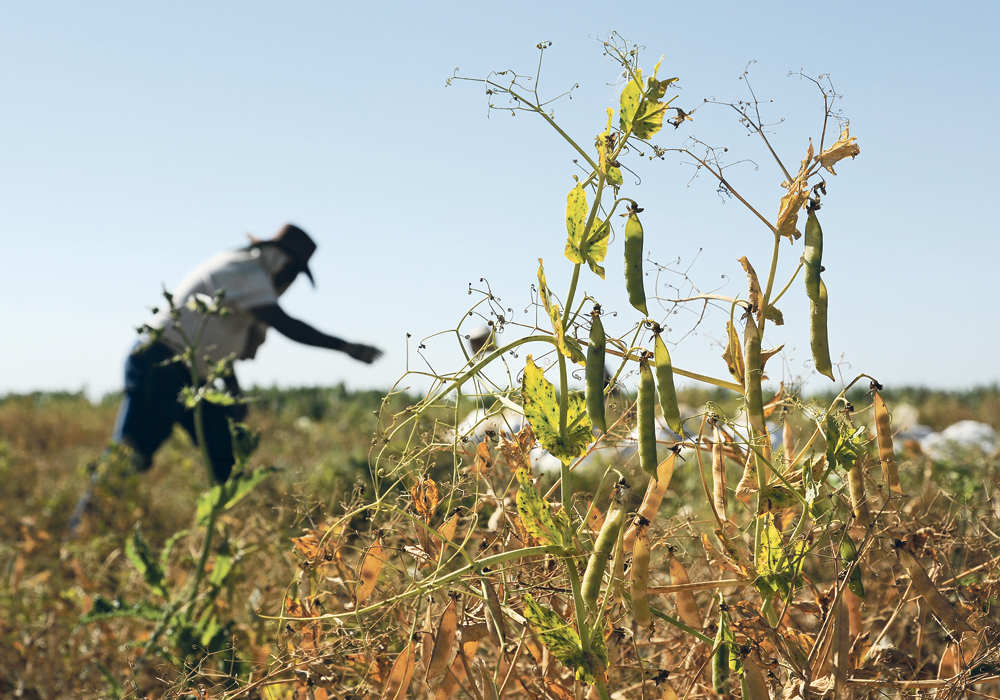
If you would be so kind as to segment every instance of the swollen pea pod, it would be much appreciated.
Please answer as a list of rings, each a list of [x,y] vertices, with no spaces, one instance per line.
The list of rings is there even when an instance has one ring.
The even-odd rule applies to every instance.
[[[590,331],[585,373],[586,377],[586,399],[587,411],[593,426],[603,432],[607,430],[606,423],[604,393],[605,372],[606,336],[600,316],[601,309],[599,304],[595,304],[593,311],[591,312],[592,322]]]
[[[611,557],[614,546],[618,541],[625,520],[630,492],[629,486],[622,478],[615,487],[610,506],[603,525],[595,542],[595,547],[589,559],[582,583],[582,597],[589,611],[596,612],[597,601],[607,564]]]
[[[724,603],[720,612],[719,626],[716,638],[712,661],[712,679],[714,692],[722,696],[727,696],[729,692],[730,670],[730,647],[733,636],[729,626],[729,616]]]
[[[814,211],[810,210],[808,214],[804,243],[803,263],[806,293],[810,301],[810,337],[811,349],[815,366],[819,373],[834,381],[829,349],[827,324],[828,308],[828,298],[825,283],[821,280],[823,244],[823,234]]]
[[[809,210],[808,214],[807,223],[805,228],[803,260],[804,266],[804,277],[807,296],[811,301],[815,301],[819,295],[819,287],[822,268],[823,234],[814,211]]]
[[[637,208],[630,211],[625,228],[625,273],[626,287],[631,305],[648,317],[644,287],[642,264],[643,252],[643,229],[636,213],[642,210]]]
[[[640,465],[643,470],[655,478],[657,474],[657,455],[655,431],[655,385],[652,371],[649,366],[650,353],[644,351],[640,363],[640,374],[638,391],[637,408],[638,449]]]
[[[654,353],[659,400],[664,419],[670,429],[674,431],[678,436],[683,437],[683,428],[673,377],[672,365],[669,353],[661,336],[657,332],[655,336]]]
[[[850,567],[859,554],[856,546],[848,533],[844,532],[840,547],[840,553],[844,568]],[[849,576],[848,589],[859,598],[864,599],[865,593],[861,575],[861,570],[859,565],[854,565]]]
[[[815,367],[819,373],[835,381],[832,369],[832,364],[830,356],[828,337],[828,297],[825,283],[820,278],[818,296],[816,300],[810,302],[810,343]]]

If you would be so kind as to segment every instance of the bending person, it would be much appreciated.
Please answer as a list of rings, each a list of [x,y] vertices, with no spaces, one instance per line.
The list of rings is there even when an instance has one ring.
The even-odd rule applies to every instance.
[[[208,375],[208,368],[225,359],[253,359],[270,326],[292,340],[307,345],[341,351],[362,362],[370,364],[381,356],[381,351],[371,346],[348,342],[323,332],[286,314],[277,301],[301,272],[313,280],[308,263],[317,246],[303,230],[289,223],[270,240],[251,239],[249,247],[218,254],[195,269],[181,283],[172,296],[180,318],[172,320],[169,309],[158,312],[148,324],[148,335],[130,354],[126,364],[124,394],[112,439],[133,449],[135,467],[142,472],[150,467],[154,454],[179,423],[197,443],[193,411],[178,400],[183,389],[191,384],[191,370],[182,362],[168,362],[198,337],[195,362],[202,383]],[[206,446],[215,478],[220,484],[229,478],[234,462],[228,419],[241,420],[247,411],[244,404],[225,406],[203,401],[203,423]],[[212,299],[221,289],[224,313],[207,315],[185,306],[193,298]],[[224,380],[230,393],[237,397],[241,391],[233,373]]]

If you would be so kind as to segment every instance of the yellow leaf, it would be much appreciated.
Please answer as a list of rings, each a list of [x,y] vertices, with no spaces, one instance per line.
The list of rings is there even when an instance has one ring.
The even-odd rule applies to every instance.
[[[858,138],[849,136],[849,123],[845,127],[839,139],[832,146],[821,153],[818,157],[820,165],[834,175],[836,174],[832,166],[843,159],[849,157],[854,158],[860,154],[860,148],[855,142]]]

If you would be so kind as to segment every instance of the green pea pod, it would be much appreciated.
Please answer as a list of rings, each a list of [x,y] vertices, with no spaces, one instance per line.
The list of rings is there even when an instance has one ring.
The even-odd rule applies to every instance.
[[[644,352],[640,364],[640,372],[637,407],[638,448],[640,465],[643,470],[655,478],[657,474],[658,465],[655,432],[655,387],[653,374],[649,366],[649,352]]]
[[[841,541],[840,548],[840,554],[845,568],[851,565],[858,556],[858,550],[849,535],[845,532]],[[848,588],[852,593],[860,598],[864,599],[865,592],[861,576],[860,566],[855,565],[851,572],[848,583]]]
[[[656,367],[656,379],[661,409],[664,418],[671,430],[683,437],[682,423],[674,384],[671,360],[666,346],[659,334],[655,336],[655,350],[654,354]]]
[[[593,425],[602,432],[607,432],[604,394],[606,338],[600,314],[600,305],[595,305],[592,315],[592,323],[589,338],[585,371],[586,379],[586,397],[587,411]]]
[[[810,303],[810,341],[814,364],[819,373],[835,381],[833,373],[828,341],[827,302],[827,290],[824,282],[820,279],[818,284],[819,290],[817,298]]]
[[[625,228],[625,273],[626,287],[631,305],[648,317],[644,285],[642,265],[643,251],[643,229],[636,213],[629,213]]]
[[[729,692],[730,670],[730,638],[732,634],[729,628],[729,615],[723,610],[720,614],[719,627],[715,641],[715,647],[712,660],[712,674],[713,688],[716,693],[723,696],[727,696]]]
[[[595,543],[595,547],[589,559],[582,583],[582,596],[587,608],[593,612],[596,611],[597,601],[607,564],[611,557],[614,546],[618,540],[625,521],[628,503],[629,488],[623,479],[615,488],[609,510]]]
[[[807,296],[811,301],[816,301],[820,294],[820,278],[822,266],[823,240],[823,234],[814,211],[809,211],[804,238],[804,249],[803,256],[805,285]]]

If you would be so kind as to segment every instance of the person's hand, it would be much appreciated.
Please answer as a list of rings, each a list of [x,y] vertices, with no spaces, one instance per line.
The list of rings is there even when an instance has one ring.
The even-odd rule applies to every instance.
[[[372,346],[350,343],[343,350],[351,357],[367,364],[371,364],[382,356],[382,351]]]

